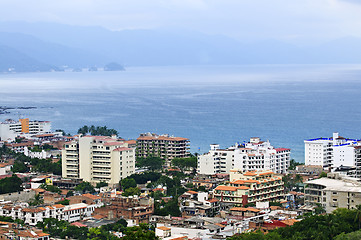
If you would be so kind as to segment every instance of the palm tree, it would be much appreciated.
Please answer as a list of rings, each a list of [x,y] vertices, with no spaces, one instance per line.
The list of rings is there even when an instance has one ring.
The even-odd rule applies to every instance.
[[[356,211],[355,218],[355,222],[358,222],[358,227],[360,230],[361,220],[361,205],[357,205],[355,211]]]

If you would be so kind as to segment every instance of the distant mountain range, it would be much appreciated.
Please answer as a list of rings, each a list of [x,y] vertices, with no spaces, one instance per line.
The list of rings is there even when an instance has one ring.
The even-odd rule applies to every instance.
[[[65,66],[72,68],[81,68],[102,67],[111,62],[116,62],[128,66],[192,65],[207,64],[296,64],[361,63],[361,39],[353,38],[346,38],[334,40],[321,45],[308,47],[299,47],[276,40],[265,40],[248,43],[241,42],[225,36],[217,35],[208,35],[196,32],[155,30],[134,30],[112,31],[99,27],[87,27],[73,26],[51,23],[0,22],[0,73],[14,68],[16,72],[33,71],[45,71],[60,70]]]

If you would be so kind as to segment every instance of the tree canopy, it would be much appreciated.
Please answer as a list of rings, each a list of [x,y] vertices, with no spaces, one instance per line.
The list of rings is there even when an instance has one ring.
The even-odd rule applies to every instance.
[[[74,190],[79,191],[83,193],[89,192],[90,193],[94,193],[95,191],[93,186],[88,182],[83,182],[81,183],[74,188],[76,189]]]
[[[22,180],[14,174],[10,177],[5,177],[7,178],[0,179],[0,194],[9,193],[15,192],[22,191]]]
[[[99,126],[95,127],[94,125],[90,126],[84,125],[84,126],[78,129],[78,134],[82,134],[87,135],[85,134],[90,134],[94,136],[107,136],[118,135],[118,132],[114,129],[108,129],[107,126]]]
[[[137,166],[140,167],[147,168],[151,171],[160,170],[163,168],[164,160],[164,159],[157,157],[150,156],[146,158],[137,158],[136,163]]]
[[[266,234],[261,233],[263,232],[247,233],[233,236],[227,240],[251,240],[255,239],[260,240],[278,240],[282,239],[289,240],[305,240],[312,239],[316,240],[337,239],[353,239],[352,236],[360,236],[359,232],[354,232],[360,229],[359,225],[361,218],[357,217],[359,212],[361,217],[361,208],[353,209],[351,210],[343,208],[338,208],[332,214],[318,215],[313,215],[305,217],[302,221],[296,223],[292,226],[276,229]],[[349,233],[353,234],[348,235]]]
[[[173,165],[178,167],[183,171],[187,169],[193,168],[192,169],[198,168],[197,167],[197,157],[190,157],[188,158],[176,158],[172,159],[172,163]]]

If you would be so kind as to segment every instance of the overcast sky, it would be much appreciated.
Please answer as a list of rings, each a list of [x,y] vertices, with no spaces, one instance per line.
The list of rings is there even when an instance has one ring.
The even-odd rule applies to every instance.
[[[35,22],[40,21],[61,23],[75,25],[81,25],[102,26],[113,30],[130,29],[182,29],[213,34],[222,34],[242,40],[265,39],[276,39],[299,43],[307,43],[343,37],[354,36],[361,37],[361,0],[126,0],[11,0],[0,0],[0,21],[12,21],[16,20]]]

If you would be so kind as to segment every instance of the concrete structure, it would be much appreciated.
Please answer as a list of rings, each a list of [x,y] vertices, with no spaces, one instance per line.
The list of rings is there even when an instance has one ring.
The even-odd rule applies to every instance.
[[[149,156],[153,156],[160,157],[168,161],[174,158],[184,158],[189,157],[189,139],[180,137],[175,137],[167,135],[159,135],[152,133],[139,134],[141,135],[137,139],[137,157],[145,158]]]
[[[228,185],[220,185],[214,189],[213,194],[215,198],[222,202],[226,202],[244,206],[248,203],[265,202],[265,201],[272,202],[280,202],[285,200],[284,188],[284,184],[282,180],[282,177],[270,171],[256,171],[243,173],[242,171],[238,170],[231,170],[230,177],[230,181]]]
[[[260,141],[260,138],[251,138],[249,142],[243,145],[237,144],[227,149],[220,149],[218,144],[212,144],[209,152],[205,154],[198,156],[198,174],[212,175],[219,173],[229,173],[231,169],[239,169],[243,171],[264,170],[270,170],[276,173],[286,173],[290,163],[290,149],[286,148],[275,148],[268,142]]]
[[[331,138],[321,138],[309,139],[304,141],[305,145],[305,165],[321,165],[324,169],[332,171],[342,168],[346,175],[353,177],[361,177],[361,156],[360,151],[361,145],[361,141],[357,139],[349,139],[342,137],[336,132]],[[345,171],[348,167],[351,171]]]
[[[30,135],[49,133],[51,132],[51,122],[47,121],[36,121],[38,120],[31,121],[27,118],[23,119],[19,119],[19,121],[15,121],[11,119],[8,119],[1,123],[0,124],[0,140],[5,141],[14,141],[17,136],[32,136]]]
[[[355,209],[357,205],[361,205],[361,183],[356,179],[348,177],[342,177],[336,173],[329,173],[327,179],[326,177],[318,179],[312,180],[306,182],[305,193],[305,204],[310,206],[319,204],[325,209],[327,213],[330,213],[337,208]]]
[[[62,152],[62,175],[64,178],[79,179],[79,178],[92,183],[105,182],[112,186],[117,186],[120,180],[134,173],[135,171],[135,148],[129,148],[127,142],[121,139],[117,139],[113,137],[95,136],[82,136],[78,139],[66,144]]]
[[[0,216],[4,216],[11,217],[14,219],[18,219],[22,220],[27,224],[34,226],[39,222],[41,222],[46,218],[55,218],[59,220],[64,220],[70,222],[74,222],[82,219],[86,217],[90,217],[94,211],[95,207],[94,205],[89,205],[82,203],[63,206],[65,205],[57,204],[50,206],[41,207],[33,208],[26,208],[19,206],[8,205],[4,205],[0,206]]]

